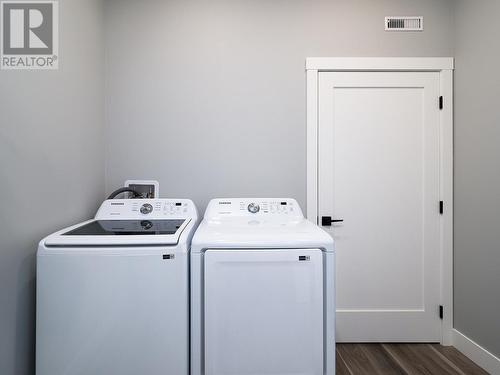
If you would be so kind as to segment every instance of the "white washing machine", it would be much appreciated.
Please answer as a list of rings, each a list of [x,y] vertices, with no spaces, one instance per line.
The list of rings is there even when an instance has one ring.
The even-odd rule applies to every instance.
[[[117,199],[104,201],[94,219],[62,230],[40,241],[37,257],[37,280],[36,375],[86,375],[189,374],[189,247],[198,219],[197,211],[192,201],[179,199]]]
[[[331,237],[316,225],[305,219],[297,202],[292,199],[215,199],[210,202],[203,220],[194,236],[191,251],[191,375],[292,375],[333,375],[335,370],[334,244]]]

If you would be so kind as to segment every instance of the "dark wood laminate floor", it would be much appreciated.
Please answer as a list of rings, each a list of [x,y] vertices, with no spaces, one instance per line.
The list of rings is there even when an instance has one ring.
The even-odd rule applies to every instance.
[[[489,374],[453,347],[444,347],[438,344],[337,344],[336,353],[336,375],[389,375],[393,374],[410,375],[485,375]]]

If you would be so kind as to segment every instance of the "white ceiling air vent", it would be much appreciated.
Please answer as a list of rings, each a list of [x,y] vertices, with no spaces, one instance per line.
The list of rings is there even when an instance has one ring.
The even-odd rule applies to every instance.
[[[410,17],[405,16],[401,17],[385,17],[385,31],[423,31],[423,17]]]

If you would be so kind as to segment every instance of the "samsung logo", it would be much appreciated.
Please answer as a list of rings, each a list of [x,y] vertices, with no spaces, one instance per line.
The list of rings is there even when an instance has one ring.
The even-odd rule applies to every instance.
[[[220,201],[219,204],[222,205],[231,205],[231,202],[224,201]]]

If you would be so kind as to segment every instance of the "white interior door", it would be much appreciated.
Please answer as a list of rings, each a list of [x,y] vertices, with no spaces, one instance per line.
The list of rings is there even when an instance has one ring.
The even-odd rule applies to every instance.
[[[204,301],[205,375],[211,375],[323,375],[323,271],[322,253],[320,249],[297,250],[237,250],[209,250],[205,252],[204,281]]]
[[[441,333],[439,316],[440,284],[439,156],[439,73],[428,72],[319,72],[319,216],[331,216],[345,221],[322,227],[330,232],[336,242],[337,337],[339,342],[439,342]]]

